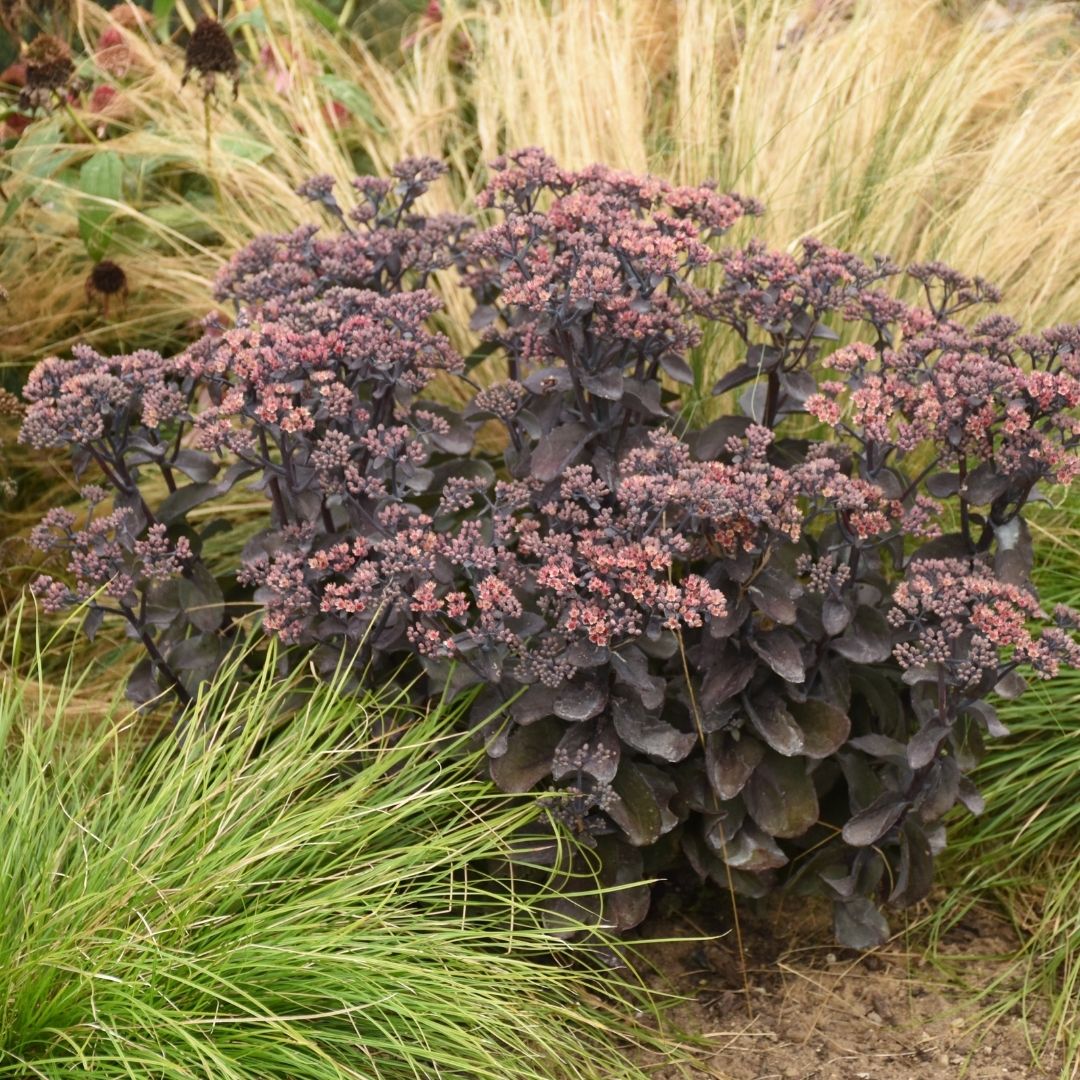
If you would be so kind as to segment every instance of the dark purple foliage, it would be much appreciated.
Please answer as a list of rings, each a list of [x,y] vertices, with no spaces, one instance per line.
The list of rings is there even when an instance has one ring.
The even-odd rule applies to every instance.
[[[256,240],[221,275],[217,294],[237,310],[231,329],[211,319],[200,342],[170,360],[149,352],[105,359],[87,348],[41,363],[28,382],[24,443],[73,448],[77,474],[94,467],[112,490],[113,509],[84,521],[55,510],[34,534],[37,546],[66,552],[66,577],[34,586],[48,609],[88,602],[90,629],[116,611],[149,651],[131,689],[142,700],[170,685],[184,702],[220,663],[231,641],[231,603],[257,601],[265,628],[329,669],[346,653],[373,678],[424,673],[429,693],[474,691],[473,717],[497,783],[507,791],[549,788],[552,813],[598,849],[611,881],[628,882],[681,856],[701,875],[755,896],[782,882],[832,898],[840,940],[866,947],[887,933],[876,903],[911,904],[926,895],[947,812],[958,802],[977,812],[980,799],[967,777],[988,735],[1004,733],[987,698],[1022,691],[1021,668],[1043,679],[1080,660],[1071,611],[1043,614],[1029,579],[1032,550],[1022,511],[1040,483],[1069,482],[1079,468],[1080,330],[1069,326],[1026,337],[1003,316],[957,322],[968,306],[998,299],[992,287],[934,263],[909,269],[925,291],[926,307],[911,306],[880,290],[897,269],[807,241],[797,257],[751,245],[723,250],[715,240],[758,206],[737,197],[605,169],[565,170],[536,149],[499,160],[481,202],[486,228],[456,216],[424,217],[415,202],[443,170],[431,160],[403,161],[390,180],[358,179],[359,206],[343,211],[326,177],[303,187],[343,228],[329,237],[312,228]],[[213,520],[197,529],[187,516],[241,485],[266,495],[268,527],[247,544],[240,567],[216,581],[199,557]],[[744,358],[714,389],[739,392],[738,409],[689,432],[683,410],[696,379],[690,358],[708,323],[727,329]],[[440,304],[426,286],[441,271],[457,272],[476,300],[472,323],[483,344],[465,359],[432,326]],[[608,917],[623,926],[642,918],[648,898],[620,891]],[[449,378],[467,390],[461,409],[432,401],[431,380]],[[151,507],[141,479],[159,471],[170,494]],[[506,373],[488,386],[473,381],[481,361]]]

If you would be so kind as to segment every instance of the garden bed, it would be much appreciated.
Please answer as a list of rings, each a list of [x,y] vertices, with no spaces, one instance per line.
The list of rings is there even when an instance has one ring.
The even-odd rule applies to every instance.
[[[883,947],[863,954],[836,947],[824,910],[793,910],[804,902],[789,898],[742,920],[746,983],[729,917],[711,921],[699,913],[655,918],[644,929],[646,935],[672,940],[646,947],[646,955],[658,968],[653,984],[688,998],[673,1010],[673,1023],[715,1045],[692,1076],[740,1080],[917,1080],[962,1076],[967,1080],[1000,1080],[1057,1075],[1062,1064],[1047,1052],[1039,1069],[1033,1066],[1027,1026],[1015,1010],[991,1025],[981,1020],[970,989],[993,986],[1002,976],[1001,956],[1016,949],[1017,941],[1009,925],[989,912],[977,909],[951,929],[940,944],[939,955],[962,973],[966,989],[927,961],[925,944],[915,933],[908,945],[901,935]],[[656,1080],[671,1080],[683,1074],[660,1067]],[[1042,1020],[1037,1009],[1028,1021],[1036,1036]]]

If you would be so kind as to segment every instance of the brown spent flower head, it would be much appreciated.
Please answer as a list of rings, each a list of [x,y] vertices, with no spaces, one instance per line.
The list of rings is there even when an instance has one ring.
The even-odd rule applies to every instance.
[[[17,395],[6,389],[0,387],[0,416],[11,417],[21,416],[24,410],[24,406]]]
[[[186,83],[192,71],[201,74],[204,96],[214,95],[216,75],[227,75],[232,82],[234,98],[238,92],[239,61],[230,36],[223,25],[212,17],[203,17],[197,24],[187,45],[182,85]]]
[[[104,313],[107,314],[110,300],[115,297],[125,299],[128,293],[127,275],[121,266],[114,262],[106,259],[95,264],[86,279],[85,287],[88,303],[96,297],[101,299]]]
[[[20,96],[19,103],[21,108],[35,109],[49,104],[54,93],[59,93],[67,88],[75,73],[75,68],[68,45],[55,36],[42,34],[35,38],[27,48],[25,56],[25,85]]]

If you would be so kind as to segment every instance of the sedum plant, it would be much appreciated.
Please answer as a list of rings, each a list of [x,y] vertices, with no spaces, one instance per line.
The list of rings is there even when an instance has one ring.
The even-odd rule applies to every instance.
[[[498,160],[474,218],[423,215],[418,201],[443,169],[429,159],[403,162],[389,179],[359,178],[352,208],[342,208],[327,177],[303,186],[338,227],[258,238],[220,276],[217,295],[235,314],[208,318],[203,339],[179,355],[102,357],[87,348],[41,363],[29,380],[22,439],[37,448],[70,447],[76,471],[108,484],[88,489],[89,519],[54,510],[33,537],[67,566],[34,586],[47,609],[87,603],[90,628],[116,613],[148,652],[129,689],[142,702],[169,688],[183,705],[226,658],[242,603],[257,603],[266,629],[329,672],[350,654],[369,680],[421,675],[420,694],[481,687],[470,712],[496,782],[510,792],[550,787],[551,814],[595,847],[610,880],[626,884],[685,859],[702,877],[755,896],[781,883],[831,897],[840,941],[868,947],[888,934],[880,904],[910,905],[926,895],[951,808],[981,808],[968,774],[989,736],[1004,733],[989,699],[1021,692],[1024,672],[1043,679],[1080,660],[1071,610],[1042,611],[1029,577],[1033,547],[1022,513],[1041,485],[1069,482],[1079,467],[1080,329],[1065,326],[1028,336],[1009,318],[968,311],[999,299],[993,286],[934,263],[908,268],[923,301],[906,304],[884,289],[899,269],[806,240],[797,255],[718,239],[760,207],[748,199],[595,166],[571,172],[533,148]],[[212,511],[239,484],[265,495],[267,527],[247,544],[240,565],[211,574],[199,555],[209,534],[226,526]],[[732,336],[746,358],[713,388],[732,407],[707,426],[691,429],[696,377],[686,358],[706,328]],[[472,292],[479,349],[463,358],[436,329],[431,277],[450,271]],[[614,893],[606,917],[624,928],[645,915],[645,888]],[[464,386],[464,407],[436,402],[433,382]],[[148,479],[158,473],[168,494],[150,505]]]

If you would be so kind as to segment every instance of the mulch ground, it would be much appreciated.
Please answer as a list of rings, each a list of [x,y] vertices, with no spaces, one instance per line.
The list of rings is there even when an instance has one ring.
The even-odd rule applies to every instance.
[[[927,963],[914,940],[907,947],[901,937],[873,952],[861,954],[835,946],[825,911],[792,900],[741,918],[743,949],[741,958],[726,912],[712,920],[698,912],[654,917],[643,927],[641,936],[676,940],[644,947],[643,953],[658,972],[650,982],[688,999],[673,1008],[672,1021],[682,1029],[709,1042],[693,1077],[733,1080],[925,1080],[954,1077],[969,1080],[1017,1080],[1058,1076],[1054,1053],[1044,1054],[1039,1068],[1033,1065],[1026,1026],[1019,1015],[1009,1013],[991,1025],[979,1022],[970,987],[986,987],[1004,974],[1001,958],[1017,944],[1008,925],[987,912],[975,913],[951,931],[941,946],[954,979]],[[686,1076],[653,1057],[642,1063],[655,1067],[657,1080]],[[955,983],[957,974],[968,985],[966,991]],[[1033,1028],[1040,1021],[1036,1006]]]

